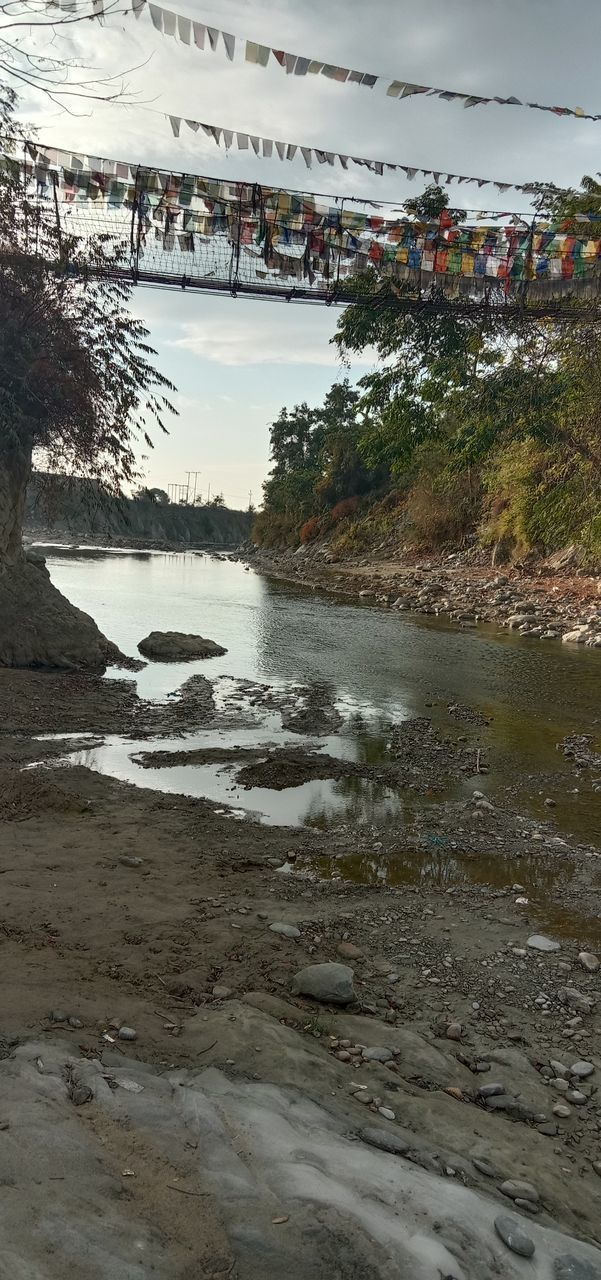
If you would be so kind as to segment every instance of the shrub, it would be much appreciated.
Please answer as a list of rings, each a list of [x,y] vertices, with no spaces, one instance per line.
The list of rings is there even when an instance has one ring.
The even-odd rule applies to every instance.
[[[328,520],[331,525],[335,525],[344,519],[354,515],[357,510],[359,503],[359,499],[356,495],[341,500],[333,507],[329,513]]]
[[[315,539],[320,529],[320,522],[318,517],[314,516],[308,519],[302,526],[299,532],[299,536],[301,544],[306,544]]]

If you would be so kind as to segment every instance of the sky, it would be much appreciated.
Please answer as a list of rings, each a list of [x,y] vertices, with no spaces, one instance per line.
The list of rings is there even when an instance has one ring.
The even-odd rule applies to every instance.
[[[130,13],[72,26],[53,45],[56,56],[72,57],[103,74],[123,72],[135,100],[131,105],[69,101],[70,113],[28,90],[20,108],[46,144],[183,171],[401,203],[425,184],[390,173],[381,178],[360,169],[306,169],[301,157],[288,163],[219,148],[209,138],[186,129],[175,139],[164,113],[208,121],[226,128],[389,161],[512,182],[547,181],[576,186],[585,172],[595,174],[600,153],[601,123],[493,104],[466,110],[463,105],[420,96],[399,100],[387,97],[384,90],[336,83],[321,76],[289,77],[272,58],[267,69],[244,63],[242,50],[230,64],[223,53],[199,52],[156,32],[147,12],[137,22]],[[592,0],[472,0],[254,0],[224,0],[210,7],[199,0],[169,0],[178,12],[240,36],[320,60],[412,82],[601,111],[598,52],[601,42],[601,4]],[[230,506],[258,503],[269,466],[269,424],[281,409],[304,400],[318,405],[333,381],[345,376],[330,341],[337,324],[337,309],[138,288],[132,309],[147,323],[161,369],[176,383],[178,416],[142,464],[147,484],[162,486],[185,482],[185,472],[197,469],[200,492],[222,492]],[[487,209],[528,210],[527,199],[515,192],[502,196],[492,187],[450,188],[453,204],[482,202]],[[368,352],[349,369],[354,382],[373,367],[373,353]]]

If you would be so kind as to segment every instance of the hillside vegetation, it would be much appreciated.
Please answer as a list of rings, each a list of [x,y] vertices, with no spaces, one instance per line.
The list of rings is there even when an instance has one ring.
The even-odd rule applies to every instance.
[[[373,346],[378,362],[354,389],[347,380],[337,381],[318,409],[304,403],[282,411],[271,427],[272,468],[254,531],[256,541],[267,548],[309,542],[327,536],[338,554],[365,551],[384,540],[424,549],[475,541],[494,550],[497,559],[551,551],[575,543],[585,562],[601,562],[601,321],[574,311],[546,320],[456,311],[403,314],[398,305],[398,287],[379,285],[368,273],[360,283],[358,301],[342,313],[335,340],[343,359]],[[554,194],[553,212],[567,227],[578,210],[600,213],[601,187],[585,179],[583,192]],[[594,233],[580,222],[574,224],[580,236]]]
[[[24,527],[29,536],[47,536],[84,542],[106,542],[159,543],[196,546],[212,545],[220,547],[237,545],[249,538],[252,520],[249,512],[231,510],[221,505],[193,506],[157,501],[153,491],[147,490],[134,498],[109,495],[93,481],[72,477],[34,473],[27,491]]]

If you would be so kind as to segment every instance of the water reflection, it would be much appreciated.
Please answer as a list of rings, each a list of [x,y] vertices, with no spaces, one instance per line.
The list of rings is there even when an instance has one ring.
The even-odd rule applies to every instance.
[[[487,787],[504,788],[522,780],[525,805],[539,810],[550,785],[557,804],[552,816],[562,830],[601,844],[601,797],[584,777],[577,798],[569,794],[575,784],[570,766],[556,750],[556,743],[570,732],[600,731],[593,721],[601,702],[601,654],[592,650],[524,640],[516,634],[483,627],[478,632],[458,630],[445,621],[374,609],[245,572],[241,565],[196,554],[155,553],[147,555],[73,553],[49,556],[48,565],[53,581],[79,606],[92,614],[104,632],[132,655],[142,635],[159,628],[199,632],[227,646],[227,655],[204,663],[150,664],[137,678],[141,696],[162,699],[198,671],[212,679],[231,675],[285,689],[293,684],[326,682],[346,722],[339,740],[354,758],[372,764],[386,762],[389,722],[403,717],[427,715],[452,736],[473,732],[468,725],[448,723],[448,703],[461,702],[492,718],[490,727],[478,732],[491,760]],[[378,809],[402,811],[406,801],[364,786],[343,793],[338,784],[310,783],[302,796],[240,793],[240,800],[267,806],[282,821],[298,820],[302,804],[309,820],[325,827],[333,814],[369,822]],[[154,780],[145,771],[143,784],[200,795],[200,776],[191,782],[191,770],[173,786],[162,769]],[[223,778],[215,773],[201,778],[223,797]],[[544,785],[530,777],[545,774]],[[264,713],[257,711],[257,732]]]

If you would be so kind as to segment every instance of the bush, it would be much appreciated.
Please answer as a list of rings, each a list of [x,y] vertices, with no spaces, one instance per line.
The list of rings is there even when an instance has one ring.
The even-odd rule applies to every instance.
[[[355,496],[344,499],[340,501],[333,507],[329,513],[328,518],[330,524],[335,525],[342,520],[355,514],[359,505],[359,498]]]
[[[315,539],[320,529],[320,522],[318,517],[314,516],[308,519],[302,526],[299,532],[299,536],[301,544],[306,544]]]

